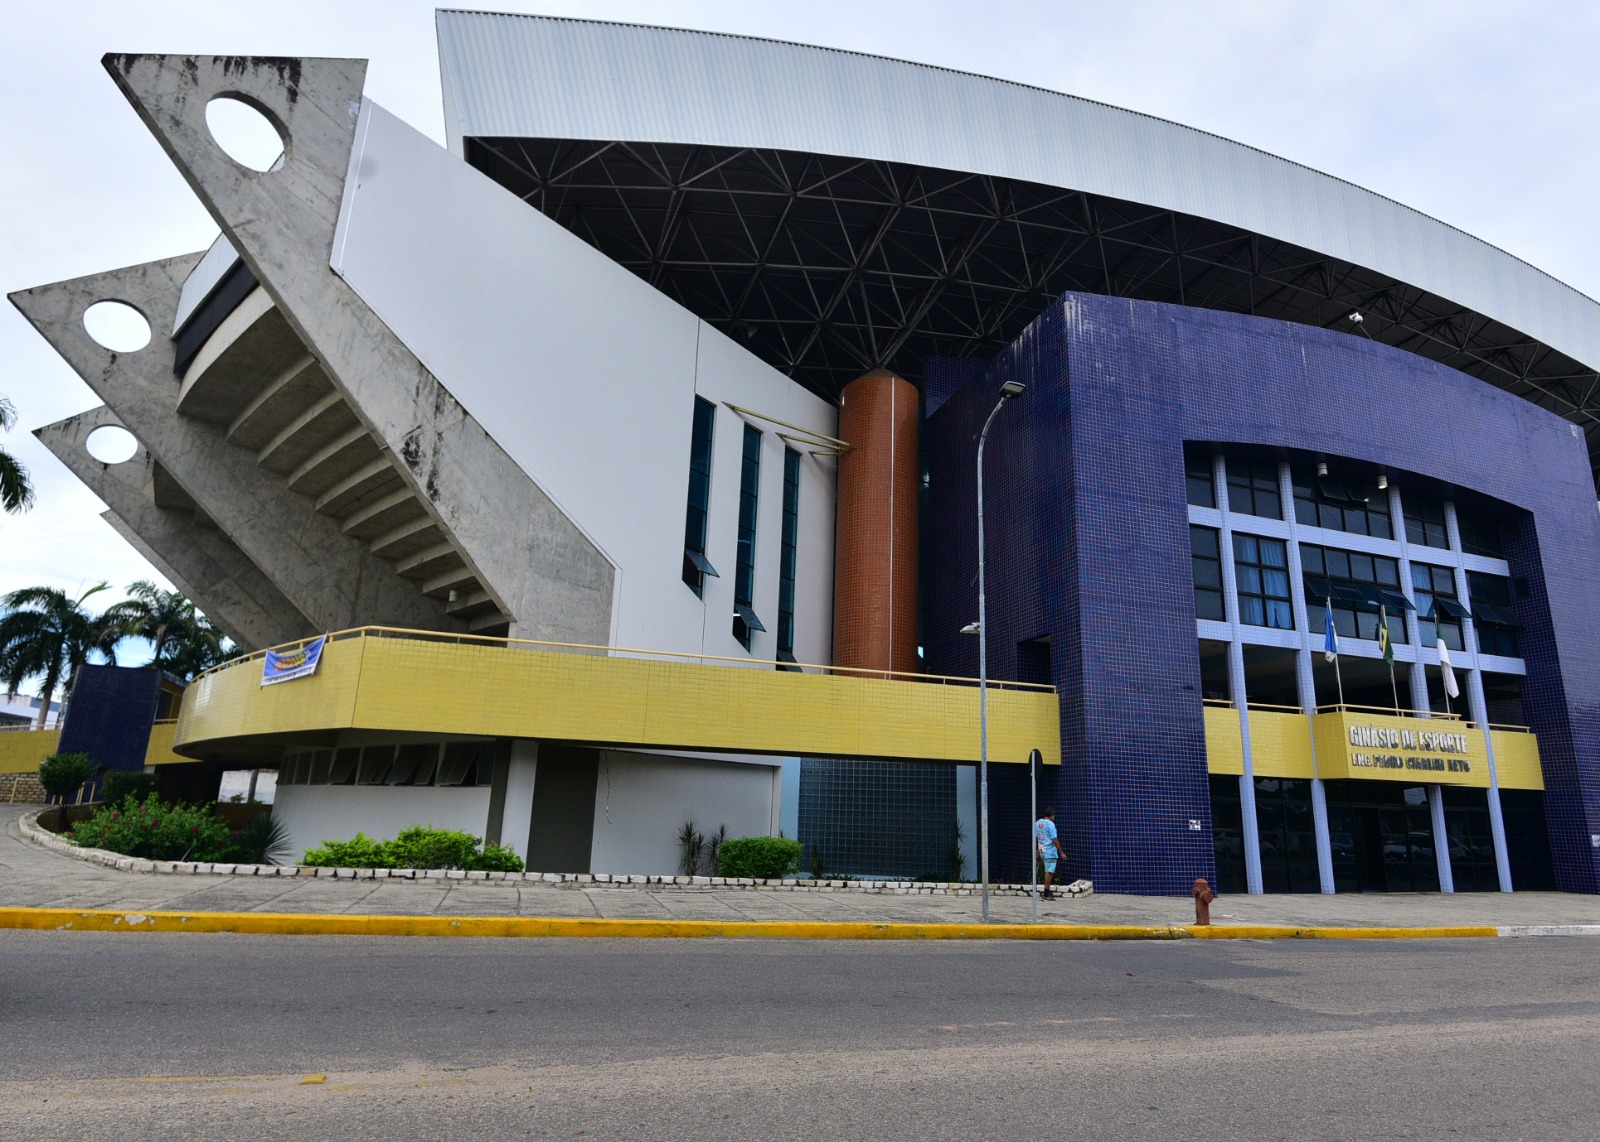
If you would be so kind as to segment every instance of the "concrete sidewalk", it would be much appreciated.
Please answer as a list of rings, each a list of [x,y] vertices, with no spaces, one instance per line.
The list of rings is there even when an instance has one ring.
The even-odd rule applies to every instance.
[[[971,924],[982,917],[978,897],[876,895],[853,892],[783,892],[744,888],[577,885],[460,881],[366,881],[155,874],[119,871],[54,853],[23,838],[17,821],[35,805],[0,805],[0,907],[423,916],[529,917],[780,922],[795,921],[936,924]],[[1312,895],[1225,896],[1212,905],[1216,924],[1342,927],[1600,925],[1600,897],[1557,893],[1470,894]],[[1168,926],[1193,922],[1189,898],[1095,895],[1040,904],[1040,922],[1052,924]],[[1004,923],[1026,923],[1032,914],[1028,898],[992,898],[991,919]]]

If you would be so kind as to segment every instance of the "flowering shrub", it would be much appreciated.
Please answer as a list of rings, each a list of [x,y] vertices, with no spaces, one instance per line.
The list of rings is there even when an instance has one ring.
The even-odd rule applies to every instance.
[[[303,863],[310,867],[458,869],[489,871],[523,871],[523,861],[508,847],[494,843],[481,846],[480,838],[466,832],[414,825],[399,833],[393,841],[376,841],[359,832],[349,841],[324,841],[321,845],[306,852]]]
[[[153,791],[142,800],[131,794],[117,804],[104,806],[89,820],[77,824],[66,836],[80,846],[98,848],[144,859],[208,861],[217,860],[229,840],[229,829],[210,807],[164,802]]]

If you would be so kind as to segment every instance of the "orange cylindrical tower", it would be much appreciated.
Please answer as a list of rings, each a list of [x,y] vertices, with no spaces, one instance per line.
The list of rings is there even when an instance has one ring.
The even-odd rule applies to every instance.
[[[847,385],[842,392],[839,436],[851,446],[840,457],[838,469],[834,617],[834,664],[841,666],[907,672],[918,670],[919,404],[917,388],[891,371],[879,369],[868,373]]]

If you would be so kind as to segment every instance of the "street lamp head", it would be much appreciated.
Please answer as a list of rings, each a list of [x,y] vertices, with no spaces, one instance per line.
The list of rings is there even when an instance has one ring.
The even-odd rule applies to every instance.
[[[975,635],[980,633],[981,627],[979,623],[974,621],[961,628],[960,633],[967,635]]]
[[[1020,396],[1025,390],[1025,385],[1021,382],[1014,380],[1007,380],[1000,387],[1001,400],[1008,400]]]

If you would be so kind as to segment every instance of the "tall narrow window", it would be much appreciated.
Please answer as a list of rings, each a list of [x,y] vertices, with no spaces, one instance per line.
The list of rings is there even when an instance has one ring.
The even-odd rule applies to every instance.
[[[715,405],[697,396],[694,407],[682,578],[699,595],[703,595],[704,577],[718,574],[706,558],[706,546]]]
[[[753,611],[756,529],[759,498],[761,431],[747,424],[744,431],[738,524],[737,558],[734,607],[733,634],[746,649],[750,649],[752,632],[766,630]]]
[[[1219,534],[1216,529],[1190,525],[1195,610],[1198,619],[1225,620]]]
[[[1188,504],[1208,508],[1216,508],[1216,502],[1213,467],[1211,457],[1195,448],[1185,447],[1185,469]]]
[[[782,533],[781,544],[777,658],[781,662],[794,663],[794,605],[797,553],[800,462],[800,453],[790,448],[785,450]]]

